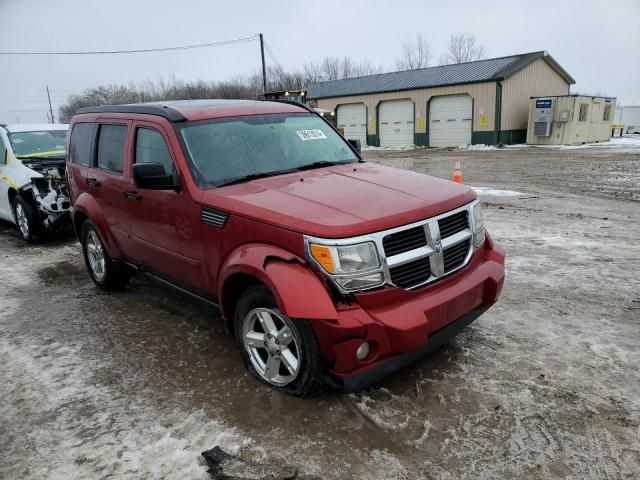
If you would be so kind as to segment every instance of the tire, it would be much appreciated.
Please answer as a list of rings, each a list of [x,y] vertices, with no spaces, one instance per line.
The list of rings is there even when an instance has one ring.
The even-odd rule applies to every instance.
[[[88,219],[82,226],[81,241],[85,263],[90,276],[94,283],[101,288],[108,291],[121,291],[126,287],[131,277],[131,273],[127,267],[111,260],[95,227]]]
[[[29,243],[37,243],[41,235],[41,227],[39,219],[36,212],[30,202],[29,202],[20,195],[16,195],[13,202],[13,209],[16,225],[19,233],[22,239]]]
[[[235,333],[247,370],[259,380],[272,388],[295,396],[308,397],[321,393],[324,389],[325,367],[315,335],[308,321],[289,318],[278,309],[274,297],[264,285],[250,287],[241,295],[236,306],[234,319]],[[265,328],[264,319],[271,315],[271,322],[277,329]],[[278,336],[265,333],[278,331]],[[277,362],[277,376],[273,367]],[[297,362],[297,368],[291,368]]]

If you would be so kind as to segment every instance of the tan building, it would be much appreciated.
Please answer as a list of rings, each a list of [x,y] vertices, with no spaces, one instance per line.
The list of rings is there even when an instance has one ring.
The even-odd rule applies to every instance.
[[[527,136],[527,143],[540,145],[561,144],[576,144],[602,142],[610,140],[615,110],[616,99],[607,97],[597,97],[574,95],[553,97],[540,97],[530,99],[529,116],[529,128]]]
[[[526,137],[530,97],[567,95],[574,80],[546,51],[525,54],[463,63],[381,74],[335,81],[321,82],[310,86],[307,92],[307,102],[314,106],[335,112],[337,126],[344,129],[346,138],[359,138],[363,145],[383,146],[416,145],[436,147],[458,146],[468,144],[525,143]]]

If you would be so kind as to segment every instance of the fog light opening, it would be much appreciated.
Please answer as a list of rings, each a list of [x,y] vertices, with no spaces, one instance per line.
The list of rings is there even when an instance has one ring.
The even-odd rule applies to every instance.
[[[356,356],[357,360],[361,361],[365,359],[368,355],[370,351],[370,346],[368,342],[363,342],[358,348],[356,352]]]

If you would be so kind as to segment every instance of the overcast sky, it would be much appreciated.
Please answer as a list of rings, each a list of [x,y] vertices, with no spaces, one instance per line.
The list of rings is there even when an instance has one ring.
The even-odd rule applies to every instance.
[[[618,0],[452,1],[309,0],[305,2],[284,1],[126,0],[0,0],[0,51],[69,51],[140,49],[211,42],[250,36],[262,31],[278,62],[286,68],[295,69],[307,61],[319,60],[325,56],[349,56],[358,61],[367,60],[391,70],[405,40],[419,31],[429,40],[436,58],[445,50],[450,33],[466,31],[475,34],[490,58],[546,49],[577,81],[571,92],[592,93],[618,97],[621,104],[640,104],[640,0]],[[255,42],[185,51],[120,55],[70,56],[0,56],[0,122],[42,122],[47,120],[46,84],[50,88],[56,117],[58,105],[69,95],[100,84],[137,82],[173,76],[186,80],[223,80],[239,74],[248,75],[259,69],[259,45]]]

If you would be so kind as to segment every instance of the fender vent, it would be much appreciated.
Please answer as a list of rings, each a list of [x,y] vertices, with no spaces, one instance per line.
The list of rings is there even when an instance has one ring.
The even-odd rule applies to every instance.
[[[228,214],[223,212],[211,209],[203,208],[201,212],[201,219],[202,223],[211,226],[219,228],[223,228],[226,223],[228,218]]]

